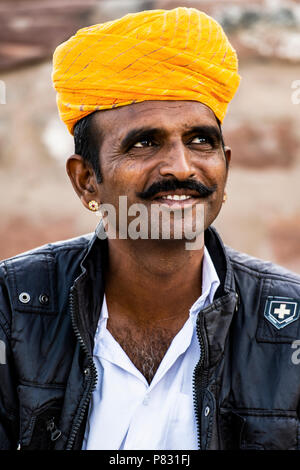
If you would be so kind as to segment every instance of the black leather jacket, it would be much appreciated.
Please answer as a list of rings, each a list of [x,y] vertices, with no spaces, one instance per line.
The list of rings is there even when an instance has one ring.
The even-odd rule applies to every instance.
[[[97,379],[92,356],[94,335],[101,308],[104,289],[104,276],[108,242],[99,240],[96,233],[44,246],[4,261],[0,265],[0,449],[46,449],[81,449],[90,398]],[[273,264],[255,259],[224,246],[215,230],[210,227],[205,234],[205,241],[221,282],[212,304],[198,314],[197,331],[202,353],[194,372],[193,389],[195,408],[198,425],[199,449],[299,449],[300,377],[300,370],[293,342],[300,339],[299,305],[300,301],[300,277]]]

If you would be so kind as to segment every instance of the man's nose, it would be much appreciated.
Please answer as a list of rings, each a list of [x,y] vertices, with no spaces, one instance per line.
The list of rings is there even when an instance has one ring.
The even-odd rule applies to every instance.
[[[168,149],[163,149],[163,161],[160,167],[160,172],[161,176],[171,176],[179,180],[184,180],[195,176],[195,169],[192,164],[191,158],[188,151],[182,143],[170,146]]]

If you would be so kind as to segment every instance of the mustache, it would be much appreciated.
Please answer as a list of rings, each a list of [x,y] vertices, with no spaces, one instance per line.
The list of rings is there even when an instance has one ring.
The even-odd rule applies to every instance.
[[[200,197],[204,198],[209,196],[215,192],[217,188],[217,185],[213,185],[212,187],[208,187],[200,182],[193,180],[189,179],[180,181],[181,180],[173,179],[171,180],[165,180],[156,182],[151,185],[148,189],[143,192],[137,193],[137,196],[143,199],[147,199],[152,197],[156,195],[157,193],[165,191],[174,191],[178,189],[188,189],[192,190],[197,191]]]

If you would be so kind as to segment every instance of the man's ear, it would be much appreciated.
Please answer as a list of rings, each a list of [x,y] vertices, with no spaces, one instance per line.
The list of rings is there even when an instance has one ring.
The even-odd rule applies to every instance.
[[[224,146],[225,157],[227,162],[227,167],[228,169],[230,164],[231,158],[231,148],[227,146]]]
[[[91,166],[85,161],[81,155],[74,154],[67,159],[66,166],[66,170],[71,182],[74,189],[84,206],[89,209],[88,204],[90,200],[95,200],[100,203],[98,192],[98,188],[96,176]]]

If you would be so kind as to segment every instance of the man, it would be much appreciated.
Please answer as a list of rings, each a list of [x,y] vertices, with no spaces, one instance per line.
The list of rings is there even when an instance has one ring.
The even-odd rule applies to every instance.
[[[170,11],[157,10],[128,15],[121,19],[81,30],[55,51],[53,79],[57,92],[60,115],[75,139],[75,154],[68,159],[67,170],[74,188],[84,206],[93,211],[101,209],[105,217],[93,234],[45,246],[2,262],[1,267],[0,328],[2,351],[0,370],[0,442],[2,448],[41,449],[298,449],[300,376],[293,348],[300,337],[299,306],[300,280],[298,276],[272,264],[255,259],[224,246],[212,225],[222,206],[231,152],[223,143],[221,125],[227,106],[239,84],[236,55],[220,26],[211,18],[194,9],[178,8]],[[170,215],[168,236],[164,237],[162,224],[155,226],[152,209],[158,207]],[[201,239],[204,230],[204,244],[186,248],[189,237],[182,227],[188,213],[194,239]],[[134,236],[128,236],[137,203],[145,216],[139,219]],[[205,209],[199,229],[198,208]],[[122,197],[126,199],[129,214],[124,214]]]

